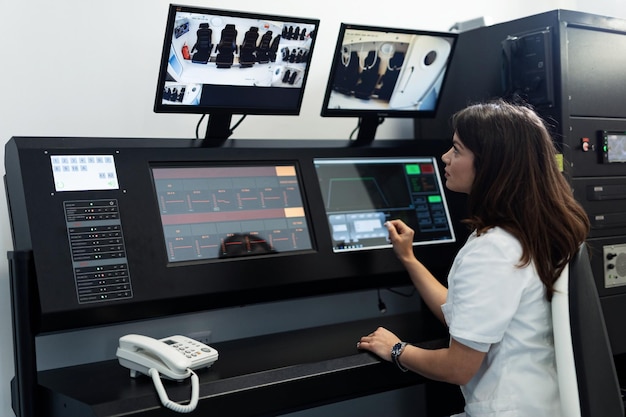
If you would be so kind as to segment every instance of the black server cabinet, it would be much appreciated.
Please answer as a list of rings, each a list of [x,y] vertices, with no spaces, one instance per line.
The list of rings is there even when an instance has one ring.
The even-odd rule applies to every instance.
[[[588,241],[593,251],[591,261],[614,353],[626,353],[626,337],[621,320],[626,313],[626,73],[626,20],[564,10],[556,10],[491,26],[471,30],[460,34],[438,114],[450,115],[469,104],[498,97],[519,98],[532,104],[550,125],[557,146],[562,152],[565,170],[577,198],[589,215],[592,226]],[[451,137],[452,133],[447,116],[434,120],[415,121],[415,138]]]

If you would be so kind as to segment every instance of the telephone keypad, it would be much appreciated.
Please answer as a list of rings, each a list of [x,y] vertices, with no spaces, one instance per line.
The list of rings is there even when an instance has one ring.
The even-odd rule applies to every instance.
[[[162,341],[169,345],[181,354],[195,362],[202,362],[206,361],[211,362],[210,358],[217,356],[215,351],[207,345],[189,338],[180,336],[168,338]]]

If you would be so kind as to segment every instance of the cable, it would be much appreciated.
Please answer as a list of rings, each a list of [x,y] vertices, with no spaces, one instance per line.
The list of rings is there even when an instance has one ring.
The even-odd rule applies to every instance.
[[[353,141],[354,134],[359,130],[361,126],[362,118],[359,118],[357,124],[357,125],[351,132],[349,136],[349,141]],[[385,121],[385,117],[381,116],[379,116],[377,122],[377,126],[379,126]]]
[[[413,296],[416,292],[416,288],[412,287],[411,291],[407,293],[402,292],[392,288],[385,288],[383,289],[399,296],[409,298]],[[378,308],[381,314],[385,314],[387,311],[387,307],[385,303],[382,299],[381,292],[381,288],[377,288]]]
[[[416,288],[414,287],[412,287],[410,292],[408,293],[404,293],[392,288],[386,288],[386,290],[397,295],[408,298],[412,297],[415,293],[416,292]]]
[[[230,130],[230,134],[232,134],[236,128],[240,125],[247,116],[245,113],[231,128]]]
[[[196,133],[196,139],[200,139],[199,134],[199,129],[200,125],[204,118],[205,118],[206,114],[202,114],[202,115],[199,120],[196,126],[195,135]]]
[[[359,130],[360,124],[361,123],[357,122],[357,126],[353,129],[349,136],[349,140],[352,141],[353,139],[354,134]]]
[[[234,131],[243,121],[247,116],[247,114],[244,114],[233,126],[229,128],[228,137],[230,137]],[[200,139],[199,131],[201,123],[207,115],[208,114],[202,114],[196,126],[195,133],[195,135],[196,139]]]
[[[152,379],[156,390],[163,405],[167,408],[176,412],[183,413],[189,413],[195,410],[199,399],[199,377],[190,369],[187,370],[191,373],[191,389],[192,389],[190,402],[186,405],[182,405],[172,401],[169,398],[162,383],[159,372],[154,368],[150,368],[148,372]]]
[[[381,297],[380,290],[380,288],[377,289],[378,303],[378,307],[381,314],[382,314],[386,313],[387,309],[387,308]]]

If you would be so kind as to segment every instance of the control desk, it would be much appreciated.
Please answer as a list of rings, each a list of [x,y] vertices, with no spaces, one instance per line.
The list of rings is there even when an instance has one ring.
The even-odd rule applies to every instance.
[[[26,253],[27,265],[12,267],[12,283],[29,287],[22,297],[14,289],[14,305],[27,304],[27,335],[22,334],[22,345],[38,334],[70,330],[283,299],[408,284],[408,277],[392,251],[383,224],[387,219],[401,218],[416,230],[415,241],[427,266],[444,278],[462,237],[451,213],[459,203],[442,186],[439,157],[449,145],[444,141],[385,141],[361,148],[334,141],[309,141],[231,140],[221,147],[204,146],[202,141],[175,139],[65,138],[14,137],[7,143],[5,152],[6,184],[14,247],[18,260]],[[292,387],[314,383],[336,386],[340,395],[355,396],[424,381],[415,375],[394,376],[390,385],[373,374],[396,371],[368,354],[357,352],[354,345],[360,335],[383,322],[377,319],[254,339],[230,342],[215,347],[226,353],[202,377],[201,395],[229,402],[243,393],[260,393],[280,386],[277,392]],[[79,412],[100,407],[110,411],[94,411],[92,415],[112,415],[119,412],[140,412],[143,395],[147,409],[157,404],[154,392],[129,379],[125,369],[114,363],[101,363],[34,373],[49,407],[74,408]],[[447,332],[442,325],[418,314],[414,317],[387,317],[395,329],[405,329],[409,342],[445,345]],[[330,400],[327,393],[314,395],[293,405]],[[116,381],[113,390],[105,389],[101,376]],[[331,333],[331,337],[315,337],[315,332]],[[303,339],[318,341],[306,349]]]

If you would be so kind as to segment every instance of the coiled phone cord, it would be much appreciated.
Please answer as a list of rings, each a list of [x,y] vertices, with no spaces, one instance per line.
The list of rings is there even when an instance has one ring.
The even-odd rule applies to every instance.
[[[163,405],[164,406],[176,412],[183,413],[189,413],[195,410],[199,399],[199,378],[190,368],[189,370],[191,374],[191,397],[190,402],[186,405],[182,405],[172,401],[169,398],[162,383],[159,372],[154,368],[150,368],[148,372],[152,379],[160,399]]]

